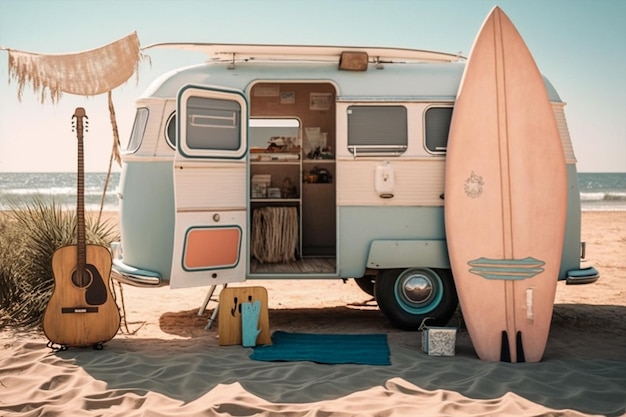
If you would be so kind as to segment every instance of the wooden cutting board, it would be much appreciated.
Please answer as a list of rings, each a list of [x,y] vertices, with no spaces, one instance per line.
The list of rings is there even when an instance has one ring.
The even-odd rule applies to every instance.
[[[220,292],[219,299],[218,324],[219,328],[219,344],[222,346],[242,344],[242,331],[241,308],[241,303],[249,303],[259,300],[261,303],[261,309],[259,317],[259,324],[258,328],[261,330],[256,341],[257,345],[262,345],[271,344],[271,338],[269,326],[268,299],[267,290],[263,287],[227,287]]]
[[[556,123],[543,79],[527,47],[513,24],[500,8],[495,7],[485,21],[473,45],[458,93],[451,124],[447,152],[445,190],[445,221],[448,249],[460,303],[472,342],[479,358],[490,361],[533,362],[541,360],[548,337],[562,252],[566,213],[567,191],[565,159]]]

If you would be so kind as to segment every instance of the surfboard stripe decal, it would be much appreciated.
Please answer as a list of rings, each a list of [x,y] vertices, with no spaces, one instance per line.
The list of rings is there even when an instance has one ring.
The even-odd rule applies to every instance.
[[[475,260],[469,261],[468,264],[472,266],[479,267],[483,266],[490,267],[495,267],[499,266],[508,267],[512,265],[522,267],[540,267],[546,264],[545,262],[532,257],[528,257],[521,259],[491,259],[482,257]]]
[[[486,279],[509,280],[521,280],[531,278],[544,271],[542,266],[546,263],[531,257],[521,259],[490,259],[482,257],[467,263],[472,267],[468,271],[474,274],[479,275]]]

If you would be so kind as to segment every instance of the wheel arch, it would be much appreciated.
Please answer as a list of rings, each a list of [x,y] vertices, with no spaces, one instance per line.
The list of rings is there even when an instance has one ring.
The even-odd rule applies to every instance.
[[[409,268],[418,265],[439,269],[450,269],[450,264],[446,241],[442,239],[415,239],[411,240],[372,240],[369,250],[366,267],[369,268],[383,270],[399,268]]]

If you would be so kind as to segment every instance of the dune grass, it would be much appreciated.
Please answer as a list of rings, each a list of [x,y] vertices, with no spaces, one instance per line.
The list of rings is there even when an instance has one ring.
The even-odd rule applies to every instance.
[[[53,201],[36,200],[28,205],[15,206],[11,211],[0,213],[0,326],[6,327],[30,329],[39,326],[48,301],[54,288],[54,278],[51,263],[54,251],[63,246],[76,244],[76,227],[77,217],[76,212],[65,208]],[[85,232],[87,243],[101,245],[108,247],[111,242],[120,240],[114,225],[106,221],[98,221],[97,216],[91,217],[88,212],[85,217]]]

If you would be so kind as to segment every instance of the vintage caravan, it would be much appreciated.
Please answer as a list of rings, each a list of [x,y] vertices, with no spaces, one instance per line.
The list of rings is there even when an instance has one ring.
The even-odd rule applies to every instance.
[[[174,71],[156,80],[138,101],[135,122],[124,155],[119,190],[120,203],[121,251],[115,251],[113,274],[119,281],[143,287],[169,286],[173,288],[210,286],[255,279],[355,279],[359,286],[376,297],[379,307],[397,327],[416,330],[424,317],[433,317],[434,323],[445,324],[453,314],[458,303],[447,251],[444,221],[444,180],[447,138],[456,95],[465,65],[465,58],[451,54],[407,49],[266,45],[192,44],[163,44],[158,46],[203,51],[210,57],[206,63]],[[568,186],[568,208],[565,240],[559,279],[571,282],[593,282],[599,275],[593,267],[581,268],[580,207],[576,162],[560,97],[547,79],[545,83],[560,131],[567,164]]]

